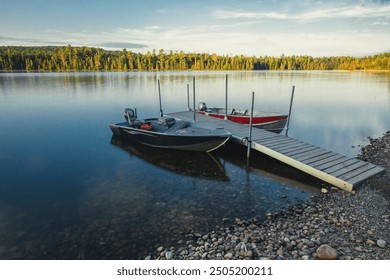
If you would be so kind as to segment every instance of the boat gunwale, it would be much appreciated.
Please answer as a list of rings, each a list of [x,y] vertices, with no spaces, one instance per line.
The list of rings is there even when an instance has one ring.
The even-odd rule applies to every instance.
[[[121,123],[112,123],[108,125],[110,126],[114,126],[118,128],[121,128],[127,131],[129,130],[140,133],[140,134],[149,135],[161,136],[172,137],[192,137],[190,138],[199,137],[219,137],[223,138],[225,137],[230,138],[232,134],[225,129],[221,127],[215,127],[215,129],[209,130],[206,128],[202,128],[201,126],[197,127],[193,126],[193,128],[208,131],[215,132],[219,132],[217,133],[210,133],[209,135],[205,134],[198,135],[194,134],[179,134],[175,133],[176,130],[171,132],[147,130],[129,126],[127,122],[123,122]],[[145,121],[147,120],[146,118]]]

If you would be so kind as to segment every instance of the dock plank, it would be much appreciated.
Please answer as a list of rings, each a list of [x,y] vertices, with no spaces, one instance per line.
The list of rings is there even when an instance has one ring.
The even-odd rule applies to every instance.
[[[323,171],[329,168],[337,165],[349,160],[351,158],[349,158],[345,156],[340,156],[342,157],[333,160],[329,162],[324,163],[316,166],[312,166],[319,170]]]
[[[336,154],[330,151],[327,152],[327,153],[314,157],[301,161],[309,166],[311,163],[322,161],[326,159],[330,158],[334,156],[338,156]]]
[[[343,168],[347,168],[349,166],[358,162],[358,160],[357,159],[349,158],[349,159],[340,163],[327,168],[326,169],[322,169],[322,171],[324,171],[330,174],[338,170]]]
[[[277,146],[279,147],[283,146],[286,147],[299,144],[303,144],[298,142],[290,138],[284,138],[286,139],[281,139],[278,141],[273,142],[275,143],[267,143],[266,146],[272,148]],[[263,142],[262,144],[264,144]]]
[[[285,153],[285,154],[290,152],[297,151],[308,147],[311,146],[306,143],[296,143],[296,145],[292,145],[287,147],[282,147],[284,148],[277,149],[278,152]]]
[[[263,143],[268,140],[273,141],[275,141],[275,139],[280,139],[276,136],[272,135],[263,135],[265,136],[253,137],[252,136],[252,141],[255,141]]]
[[[303,155],[296,158],[294,159],[298,160],[304,164],[304,160],[310,159],[314,157],[320,156],[326,154],[328,151],[321,148],[318,149],[313,151],[313,152],[306,155]]]
[[[299,159],[299,157],[314,153],[317,149],[318,152],[320,149],[320,148],[310,145],[308,145],[302,149],[298,149],[288,152],[284,152],[283,154],[287,156],[291,157],[297,160]]]
[[[384,171],[385,169],[381,167],[373,165],[373,168],[367,169],[367,170],[345,180],[347,180],[350,184],[355,185],[367,180],[367,178],[371,177]],[[344,176],[347,177],[349,176]]]
[[[273,148],[273,147],[282,145],[291,144],[291,140],[289,139],[279,138],[278,138],[271,140],[259,141],[259,143],[268,147]]]
[[[367,168],[368,164],[368,163],[360,161],[357,162],[348,166],[344,168],[342,168],[336,171],[328,173],[336,177],[339,177],[340,179],[340,176],[356,170],[360,168]]]
[[[332,154],[328,157],[327,158],[325,154],[323,159],[316,160],[315,158],[310,159],[305,161],[305,163],[313,167],[317,167],[328,163],[331,162],[335,162],[333,161],[338,160],[342,158],[345,158],[345,156],[337,154],[336,154],[333,152],[330,153]]]

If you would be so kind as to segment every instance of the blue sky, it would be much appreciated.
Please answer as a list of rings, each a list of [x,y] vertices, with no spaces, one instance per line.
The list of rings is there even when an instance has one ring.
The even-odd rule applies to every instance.
[[[97,0],[93,1],[79,0],[58,1],[54,0],[6,0],[1,3],[0,16],[0,45],[20,45],[24,46],[53,45],[91,46],[109,49],[125,49],[143,53],[154,49],[167,51],[203,52],[234,55],[238,54],[262,56],[299,55],[325,56],[340,55],[362,56],[390,51],[390,0],[346,0],[342,1],[324,0],[292,0],[288,1],[270,0],[191,0],[166,0],[162,1],[144,0]]]

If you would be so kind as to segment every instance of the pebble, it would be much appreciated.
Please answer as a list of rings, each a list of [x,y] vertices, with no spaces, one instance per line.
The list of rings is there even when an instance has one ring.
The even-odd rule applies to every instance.
[[[337,258],[338,254],[337,250],[326,244],[322,244],[316,251],[317,257],[318,259],[325,260],[334,260]]]
[[[165,258],[168,260],[174,259],[173,258],[174,256],[172,252],[171,251],[167,251],[165,254]]]
[[[377,245],[382,248],[385,248],[386,246],[386,241],[379,239],[381,240],[377,240]]]
[[[162,252],[164,248],[165,247],[161,246],[157,248],[157,252]]]
[[[376,245],[376,244],[373,240],[367,239],[366,242],[367,245],[372,246]]]
[[[228,253],[224,255],[224,258],[227,259],[232,259],[233,258],[233,254],[232,253]]]

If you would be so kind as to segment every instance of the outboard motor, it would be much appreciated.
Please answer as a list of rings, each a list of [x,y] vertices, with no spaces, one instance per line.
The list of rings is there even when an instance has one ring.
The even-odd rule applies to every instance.
[[[130,108],[126,108],[125,110],[124,117],[129,124],[130,124],[134,123],[137,119],[137,113],[136,109],[134,110]]]
[[[206,103],[204,102],[200,102],[198,105],[198,110],[201,111],[205,112],[207,109]]]

